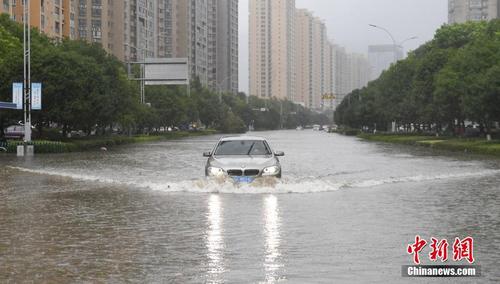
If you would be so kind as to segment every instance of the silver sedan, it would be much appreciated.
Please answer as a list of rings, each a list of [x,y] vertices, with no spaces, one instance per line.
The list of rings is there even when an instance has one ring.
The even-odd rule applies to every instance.
[[[205,175],[208,177],[219,177],[217,178],[229,177],[238,182],[252,182],[255,178],[262,177],[272,177],[281,178],[282,172],[280,163],[278,157],[284,156],[284,153],[279,151],[273,152],[267,141],[263,138],[259,137],[241,136],[239,137],[225,137],[220,139],[211,152],[206,152],[202,155],[208,158],[205,169]]]

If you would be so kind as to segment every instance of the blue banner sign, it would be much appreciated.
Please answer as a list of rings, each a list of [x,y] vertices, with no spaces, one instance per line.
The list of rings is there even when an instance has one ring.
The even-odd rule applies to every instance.
[[[42,108],[42,84],[40,83],[32,83],[31,88],[31,109],[34,110],[41,110]]]
[[[12,103],[16,105],[15,109],[21,110],[22,108],[23,110],[23,83],[13,83],[13,96]]]

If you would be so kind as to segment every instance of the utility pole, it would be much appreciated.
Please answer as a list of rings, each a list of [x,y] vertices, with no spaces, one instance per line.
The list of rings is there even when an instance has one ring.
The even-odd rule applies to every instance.
[[[283,129],[283,101],[280,100],[280,129]]]
[[[31,47],[30,6],[30,0],[23,0],[23,32],[24,66],[24,78],[23,82],[24,108],[23,106],[24,114],[24,142],[27,143],[31,142]]]
[[[147,50],[143,49],[143,64],[141,64],[141,79],[140,92],[141,92],[140,96],[141,104],[144,104],[145,102],[145,69],[146,55],[146,51]]]

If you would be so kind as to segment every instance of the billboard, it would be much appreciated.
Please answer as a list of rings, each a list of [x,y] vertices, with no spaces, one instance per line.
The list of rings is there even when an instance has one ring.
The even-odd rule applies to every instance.
[[[12,92],[13,92],[12,103],[16,105],[16,107],[15,109],[19,110],[23,109],[23,83],[13,83]]]
[[[145,62],[145,75],[144,79],[146,85],[189,85],[189,66],[187,58],[147,58]]]
[[[41,110],[42,108],[42,84],[40,83],[32,83],[31,92],[31,109],[34,110]]]

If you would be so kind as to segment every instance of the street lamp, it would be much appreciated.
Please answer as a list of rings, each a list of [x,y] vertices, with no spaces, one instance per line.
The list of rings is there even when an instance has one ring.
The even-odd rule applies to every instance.
[[[388,30],[384,28],[373,24],[369,24],[369,26],[375,28],[380,29],[384,31],[389,35],[393,42],[393,46],[394,62],[395,64],[397,61],[396,52],[396,48],[400,46],[402,50],[402,45],[407,41],[416,39],[419,37],[413,36],[408,38],[404,40],[398,44],[393,36]],[[392,131],[393,133],[395,130],[396,122],[394,121],[391,123],[393,124]]]
[[[393,48],[394,62],[397,62],[396,49],[397,47],[401,47],[402,48],[403,43],[407,42],[407,41],[416,39],[419,37],[414,36],[406,39],[398,44],[395,39],[393,35],[385,28],[377,25],[371,24],[368,25],[371,27],[376,28],[382,30],[387,33],[390,37],[393,43]]]
[[[24,88],[23,92],[24,96],[24,141],[26,143],[31,142],[31,37],[30,14],[30,0],[23,0],[23,37],[24,61]]]
[[[418,37],[416,36],[412,36],[414,37],[410,37],[406,39],[399,43],[399,45],[402,49],[404,43],[406,43],[408,41],[418,39]]]
[[[391,33],[386,29],[382,27],[373,24],[369,24],[369,26],[385,31],[390,37],[392,39],[393,45],[393,57],[395,63],[397,61],[396,50],[397,44],[395,39]]]

